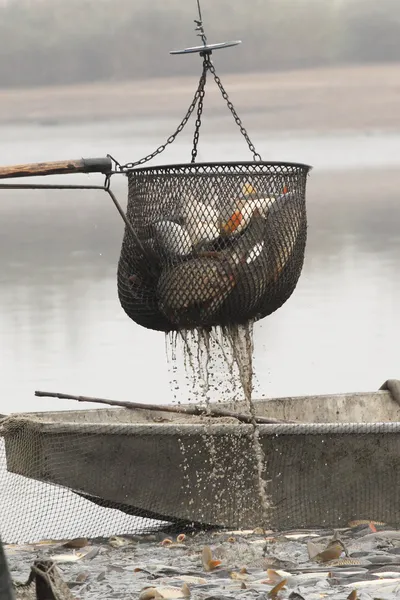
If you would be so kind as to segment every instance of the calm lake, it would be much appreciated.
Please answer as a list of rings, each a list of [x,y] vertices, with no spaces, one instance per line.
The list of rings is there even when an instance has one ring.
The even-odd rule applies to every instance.
[[[273,396],[375,390],[389,377],[400,377],[398,357],[398,337],[400,330],[400,135],[369,134],[320,136],[284,133],[278,137],[253,138],[264,159],[301,161],[315,166],[308,181],[308,244],[303,272],[294,295],[279,311],[255,325],[255,366],[257,381],[255,396]],[[73,402],[34,398],[35,389],[149,402],[170,402],[173,398],[171,367],[167,362],[164,334],[143,329],[131,322],[120,307],[116,285],[116,268],[123,232],[123,222],[106,194],[100,191],[20,191],[0,190],[0,366],[0,413],[84,407]],[[112,123],[46,127],[38,125],[4,127],[0,144],[0,165],[112,154],[122,162],[136,159],[156,148],[175,127],[175,123]],[[250,160],[251,154],[235,129],[229,134],[213,135],[209,129],[201,139],[198,160]],[[190,161],[191,131],[155,160],[161,164]],[[101,175],[52,177],[48,182],[102,184]],[[125,180],[120,176],[113,177],[113,187],[121,202],[126,203]]]

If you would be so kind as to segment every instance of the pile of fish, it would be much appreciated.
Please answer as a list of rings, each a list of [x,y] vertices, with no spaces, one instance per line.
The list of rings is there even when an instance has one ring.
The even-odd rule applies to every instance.
[[[354,521],[347,527],[334,532],[325,530],[293,531],[280,533],[258,529],[251,531],[223,531],[166,537],[159,533],[143,536],[128,536],[91,540],[81,538],[64,543],[49,541],[30,546],[4,546],[14,582],[18,579],[26,580],[33,562],[43,568],[44,564],[56,585],[58,576],[63,593],[53,592],[54,600],[134,599],[145,600],[162,599],[227,600],[232,598],[286,600],[387,600],[400,598],[400,530],[372,521]],[[23,599],[28,586],[19,584],[15,588],[17,598]]]
[[[158,309],[169,322],[181,326],[193,326],[215,324],[215,316],[230,295],[235,291],[237,296],[235,302],[249,314],[257,310],[269,285],[276,281],[290,259],[302,221],[296,213],[295,194],[284,187],[278,196],[261,196],[250,183],[246,183],[238,197],[227,201],[222,205],[217,199],[208,205],[186,194],[168,217],[161,215],[138,231],[140,247],[136,246],[137,260],[128,278],[131,295],[137,300],[146,301],[151,305],[156,297]],[[279,219],[274,219],[279,213],[285,213],[285,218],[280,218],[280,230],[286,225],[286,231],[277,231]]]

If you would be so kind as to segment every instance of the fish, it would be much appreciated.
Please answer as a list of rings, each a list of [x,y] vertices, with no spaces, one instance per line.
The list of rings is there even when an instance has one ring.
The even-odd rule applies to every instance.
[[[118,548],[123,547],[128,545],[132,542],[126,538],[121,537],[117,536],[111,536],[109,539],[109,545],[115,548]]]
[[[70,554],[59,554],[48,557],[54,562],[57,563],[62,563],[75,562],[84,558],[85,557],[85,553],[76,553],[74,552]]]
[[[230,574],[231,578],[235,580],[246,581],[249,579],[249,575],[247,573],[243,573],[231,572]]]
[[[257,194],[256,190],[252,185],[251,183],[247,182],[243,185],[242,192],[243,196],[246,197],[254,196]]]
[[[235,209],[231,215],[226,221],[221,223],[220,232],[222,236],[226,236],[237,235],[247,228],[253,215],[256,210],[265,217],[267,215],[269,207],[275,202],[276,198],[264,198],[259,200],[255,200],[239,203],[239,207]]]
[[[284,538],[290,540],[296,540],[294,541],[300,540],[306,538],[321,537],[317,534],[311,533],[287,533],[289,534],[284,534]]]
[[[271,218],[264,219],[259,210],[255,211],[247,228],[237,239],[237,245],[233,244],[223,253],[233,259],[236,265],[235,276],[236,282],[235,291],[227,300],[225,306],[228,314],[253,314],[257,311],[264,310],[263,303],[271,287],[276,285],[281,275],[292,256],[296,246],[305,236],[305,224],[293,209],[290,203],[285,202],[279,206],[281,212]],[[290,227],[285,224],[290,222]],[[281,221],[285,223],[283,228]],[[304,236],[300,236],[303,230]]]
[[[315,556],[314,556],[313,560],[317,562],[326,563],[340,558],[344,552],[347,556],[347,551],[343,543],[339,540],[333,540],[328,544],[327,548]]]
[[[188,584],[190,583],[193,584],[200,585],[207,584],[207,580],[204,578],[196,576],[184,575],[180,575],[182,576],[177,576],[176,579],[178,579]]]
[[[270,196],[260,197],[251,184],[246,184],[243,188],[242,197],[235,201],[236,207],[231,213],[229,217],[225,220],[221,219],[221,225],[220,227],[221,235],[225,236],[236,235],[243,231],[247,226],[255,210],[258,210],[265,219],[269,213],[273,213],[275,209],[274,205],[279,206],[281,199],[289,199],[287,188],[284,188],[283,193],[276,196]]]
[[[372,532],[365,535],[362,539],[365,540],[381,539],[396,540],[400,540],[400,531],[392,530],[381,530],[383,531]]]
[[[387,525],[383,522],[378,521],[368,520],[359,519],[359,520],[348,521],[350,522],[348,524],[350,528],[355,528],[361,525],[366,525],[371,526],[369,525],[378,526],[383,526]]]
[[[335,559],[330,561],[326,563],[326,566],[332,567],[353,566],[362,565],[363,563],[362,561],[356,558],[338,558],[340,559]]]
[[[205,571],[212,571],[222,564],[222,561],[213,559],[211,548],[209,546],[205,546],[203,549],[202,554],[202,564]]]
[[[190,591],[187,584],[183,584],[182,588],[168,587],[148,587],[144,588],[139,595],[139,600],[152,600],[171,599],[186,598],[190,596]]]
[[[219,237],[220,231],[220,217],[218,211],[210,204],[206,204],[198,200],[193,195],[189,194],[185,196],[185,199],[181,207],[181,213],[183,217],[185,228],[188,233],[190,239],[193,247],[205,241],[211,241]]]
[[[204,324],[208,324],[236,284],[232,266],[228,261],[206,256],[202,256],[164,270],[159,279],[157,289],[157,294],[160,310],[171,322],[181,326],[197,325],[199,320]]]
[[[268,579],[266,583],[275,584],[284,579],[286,580],[288,587],[294,587],[299,584],[307,582],[309,584],[315,581],[320,581],[323,579],[327,579],[329,574],[329,570],[324,571],[312,572],[301,573],[293,574],[289,572],[284,570],[272,569],[267,569],[267,575]]]
[[[237,287],[235,295],[226,305],[226,311],[230,314],[239,314],[246,306],[246,312],[252,311],[259,303],[265,291],[268,280],[268,275],[274,267],[266,246],[266,225],[265,221],[258,211],[255,211],[246,229],[229,248],[218,253],[230,266]]]
[[[269,285],[276,282],[291,257],[301,226],[301,220],[292,209],[290,193],[280,197],[278,217],[291,225],[283,229],[274,219],[264,218],[261,210],[255,208],[244,231],[226,249],[219,251],[202,251],[196,256],[179,264],[170,265],[162,271],[157,284],[157,295],[159,309],[171,322],[180,327],[207,326],[214,324],[214,316],[223,304],[226,315],[247,315],[255,311],[264,297]],[[235,287],[235,294],[231,295]]]
[[[378,572],[376,571],[372,574],[379,578],[390,578],[394,579],[399,578],[399,571],[380,571]]]
[[[372,587],[377,586],[382,586],[386,584],[389,586],[393,586],[393,590],[397,588],[400,593],[400,578],[381,578],[383,579],[370,580],[354,582],[348,584],[344,584],[344,587],[352,587],[356,589]]]
[[[87,538],[75,538],[73,539],[68,541],[61,545],[64,547],[69,548],[82,548],[88,545],[88,543],[89,543]]]
[[[193,250],[193,246],[192,239],[188,230],[183,226],[173,221],[159,219],[151,224],[147,229],[148,238],[145,242],[145,249],[147,240],[147,247],[151,246],[152,250],[163,260],[172,258],[188,256]],[[149,240],[153,240],[151,243]]]

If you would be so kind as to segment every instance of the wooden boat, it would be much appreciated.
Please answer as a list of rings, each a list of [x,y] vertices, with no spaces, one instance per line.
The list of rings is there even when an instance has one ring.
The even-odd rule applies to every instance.
[[[41,481],[66,487],[100,505],[116,508],[131,514],[181,523],[197,523],[234,528],[252,528],[260,525],[280,529],[322,526],[343,527],[352,519],[372,519],[391,523],[400,522],[400,406],[388,390],[379,392],[281,398],[255,401],[257,415],[295,421],[295,423],[259,425],[260,440],[265,458],[266,488],[270,505],[267,516],[263,512],[260,500],[252,425],[244,424],[231,417],[212,418],[141,409],[134,410],[121,408],[14,414],[3,421],[1,432],[4,438],[8,471]],[[244,405],[214,405],[244,413]]]

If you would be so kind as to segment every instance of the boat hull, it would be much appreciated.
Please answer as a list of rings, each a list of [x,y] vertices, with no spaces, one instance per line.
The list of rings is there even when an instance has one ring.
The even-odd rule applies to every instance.
[[[351,519],[370,519],[392,523],[400,521],[400,422],[344,422],[259,425],[260,440],[265,458],[265,481],[270,507],[266,514],[260,499],[252,426],[229,419],[180,418],[163,412],[149,415],[150,411],[133,411],[122,409],[102,410],[16,415],[3,424],[8,471],[41,481],[67,487],[104,506],[109,506],[137,515],[169,521],[246,529],[259,526],[280,529],[304,527],[342,527]],[[361,412],[372,408],[373,397],[381,406],[374,411],[397,419],[399,408],[386,391],[375,394],[346,396],[355,410],[355,396]],[[306,399],[271,400],[267,410],[259,408],[258,413],[267,416],[269,409],[278,414],[277,404],[286,404],[286,418],[292,417]],[[329,413],[346,403],[343,396],[331,397]],[[297,403],[297,409],[287,407]]]

